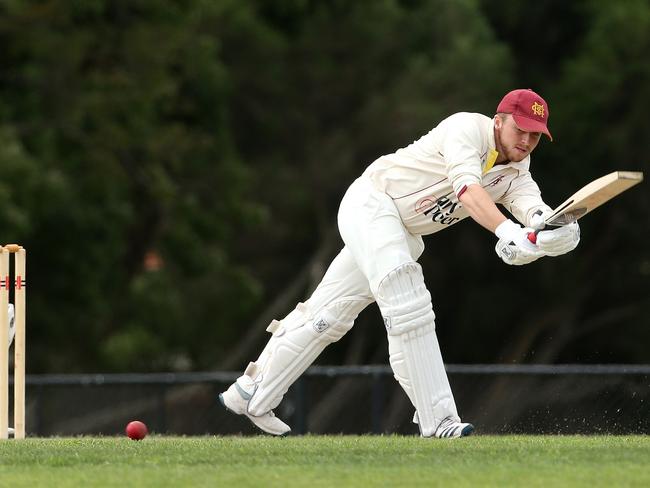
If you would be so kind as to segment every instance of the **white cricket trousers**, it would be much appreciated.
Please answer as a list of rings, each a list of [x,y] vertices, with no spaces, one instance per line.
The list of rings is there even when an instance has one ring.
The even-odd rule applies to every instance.
[[[349,187],[342,200],[338,215],[339,230],[347,250],[352,256],[354,263],[366,279],[370,293],[375,296],[381,282],[389,273],[402,265],[417,261],[424,249],[424,244],[421,236],[416,236],[407,231],[403,224],[393,200],[386,194],[377,190],[366,176],[361,176]]]

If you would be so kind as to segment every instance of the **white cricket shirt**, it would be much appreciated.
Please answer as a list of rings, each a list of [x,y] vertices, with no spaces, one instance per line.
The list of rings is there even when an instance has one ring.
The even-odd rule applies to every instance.
[[[487,192],[495,203],[502,204],[522,224],[529,225],[530,216],[538,209],[551,210],[542,200],[540,191],[529,171],[530,155],[520,162],[503,165],[493,165],[498,155],[495,147],[494,132],[494,120],[482,114],[461,112],[446,118],[428,133],[408,146],[388,155],[381,156],[365,170],[362,177],[368,177],[377,189],[386,193],[393,199],[406,229],[413,234],[426,235],[440,231],[470,216],[456,197],[463,187],[479,183]]]

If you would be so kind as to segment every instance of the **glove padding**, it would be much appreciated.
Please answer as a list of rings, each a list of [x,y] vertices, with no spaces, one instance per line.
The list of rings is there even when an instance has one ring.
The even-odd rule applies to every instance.
[[[546,218],[552,213],[552,210],[538,210],[532,216],[530,220],[530,226],[539,231],[536,236],[536,243],[540,249],[546,254],[550,256],[557,256],[572,251],[578,244],[580,240],[580,230],[577,221],[560,227],[552,227],[548,230],[541,230],[546,228],[545,223]]]
[[[552,210],[543,210],[539,209],[531,217],[529,223],[530,227],[534,228],[536,230],[541,230],[545,228],[545,221],[547,217],[553,213]]]
[[[536,260],[545,255],[544,253],[539,250],[530,250],[524,245],[522,246],[518,245],[511,241],[507,241],[500,239],[495,246],[495,253],[502,259],[504,263],[511,265],[523,265],[528,264]]]
[[[530,242],[527,235],[535,230],[531,228],[525,228],[517,224],[510,220],[506,220],[496,228],[495,233],[499,239],[495,247],[495,252],[506,264],[513,265],[523,265],[532,262],[546,254],[536,245]]]
[[[580,228],[576,221],[575,222],[562,226],[552,230],[545,230],[538,232],[536,242],[540,250],[550,256],[556,256],[564,254],[571,251],[576,248],[580,240]]]

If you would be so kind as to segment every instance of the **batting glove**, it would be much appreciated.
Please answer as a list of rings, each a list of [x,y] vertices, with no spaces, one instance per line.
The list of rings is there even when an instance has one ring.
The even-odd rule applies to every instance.
[[[536,230],[541,230],[545,228],[545,223],[546,217],[552,214],[552,210],[545,211],[541,210],[537,210],[530,218],[530,226]]]
[[[496,228],[495,233],[499,239],[495,247],[495,252],[506,264],[513,265],[523,265],[535,261],[546,254],[536,245],[529,240],[528,235],[535,230],[531,228],[525,228],[509,219],[502,223]]]
[[[577,221],[569,224],[562,226],[552,230],[546,230],[538,232],[536,242],[540,250],[550,256],[556,256],[564,254],[571,251],[576,248],[580,240],[580,229]]]

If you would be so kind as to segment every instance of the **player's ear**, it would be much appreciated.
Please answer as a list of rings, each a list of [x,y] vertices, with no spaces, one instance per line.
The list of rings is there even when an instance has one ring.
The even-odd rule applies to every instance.
[[[500,130],[502,126],[503,122],[503,121],[502,117],[498,114],[494,116],[494,128],[498,130]]]

